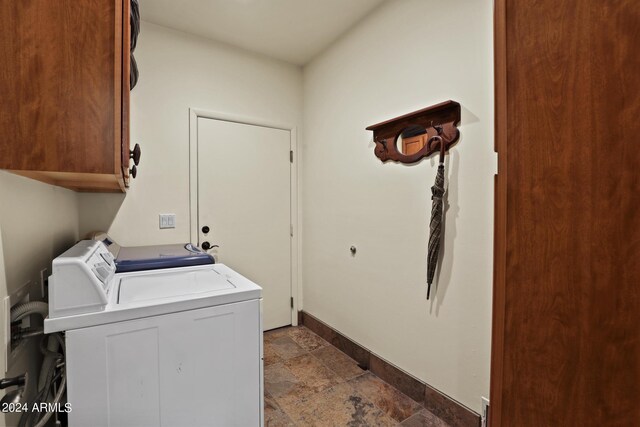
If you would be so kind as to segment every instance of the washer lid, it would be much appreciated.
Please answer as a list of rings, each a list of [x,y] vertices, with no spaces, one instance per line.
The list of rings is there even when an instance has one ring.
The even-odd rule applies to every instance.
[[[170,272],[165,269],[161,272],[121,277],[117,304],[123,304],[167,298],[178,299],[192,298],[196,294],[206,293],[228,289],[237,288],[234,284],[230,282],[226,276],[219,273],[213,269],[203,269],[199,270]]]
[[[261,298],[263,290],[255,283],[223,264],[213,264],[205,266],[183,267],[169,269],[116,274],[111,280],[111,291],[108,295],[109,301],[103,310],[52,318],[47,317],[44,322],[45,333],[76,329],[180,312],[228,304],[238,303]]]

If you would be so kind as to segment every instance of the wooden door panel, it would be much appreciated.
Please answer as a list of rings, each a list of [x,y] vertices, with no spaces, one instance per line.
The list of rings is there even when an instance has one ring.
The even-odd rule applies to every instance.
[[[43,167],[39,170],[85,172],[114,171],[113,147],[108,144],[96,144],[95,141],[114,141],[114,111],[120,111],[120,81],[114,81],[114,58],[121,53],[115,51],[116,41],[114,37],[116,1],[95,2],[89,7],[80,6],[76,1],[55,1],[34,1],[28,6],[21,2],[2,2],[3,28],[0,33],[6,42],[5,49],[0,50],[5,76],[0,84],[4,98],[0,124],[5,138],[20,143],[20,148],[3,150],[4,163],[12,169],[31,170],[34,163]],[[56,150],[51,149],[51,139],[57,142]]]
[[[500,164],[497,187],[496,260],[491,398],[493,426],[633,426],[640,418],[640,291],[640,153],[638,146],[640,103],[640,55],[636,46],[640,36],[640,5],[637,1],[595,2],[541,0],[534,2],[498,1],[496,12],[496,133]]]

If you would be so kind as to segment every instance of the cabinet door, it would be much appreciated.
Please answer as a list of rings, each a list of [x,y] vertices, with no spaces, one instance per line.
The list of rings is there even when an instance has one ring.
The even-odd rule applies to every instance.
[[[129,62],[129,52],[123,49],[123,29],[128,28],[128,17],[123,27],[126,0],[100,0],[79,2],[75,0],[0,1],[0,62],[2,66],[0,116],[0,168],[69,188],[114,190],[125,189],[122,168],[126,143],[123,138],[128,132],[128,97],[123,103],[123,95],[128,95],[128,87],[124,85],[123,64]]]
[[[66,335],[67,355],[68,402],[73,406],[68,418],[71,426],[139,426],[143,425],[190,426],[218,425],[223,426],[259,426],[261,414],[261,355],[262,335],[260,321],[260,300],[243,302],[68,331]]]

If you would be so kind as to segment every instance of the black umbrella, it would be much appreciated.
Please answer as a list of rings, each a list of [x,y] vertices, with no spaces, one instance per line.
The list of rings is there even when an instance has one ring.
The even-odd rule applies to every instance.
[[[435,136],[430,141],[439,141],[440,147],[440,156],[435,183],[431,188],[432,194],[432,209],[430,223],[430,231],[428,244],[427,267],[427,281],[428,285],[427,296],[429,300],[430,291],[434,276],[439,254],[441,236],[442,232],[443,208],[443,196],[445,192],[444,183],[444,165],[445,145],[443,141],[439,136]]]

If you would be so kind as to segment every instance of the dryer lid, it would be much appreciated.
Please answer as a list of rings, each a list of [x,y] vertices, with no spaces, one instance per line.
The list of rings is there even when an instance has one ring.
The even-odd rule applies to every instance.
[[[212,268],[187,271],[177,271],[165,270],[156,273],[148,272],[144,274],[121,276],[119,284],[118,304],[126,304],[161,299],[180,300],[197,297],[197,294],[203,294],[235,288],[237,287],[224,275]]]

